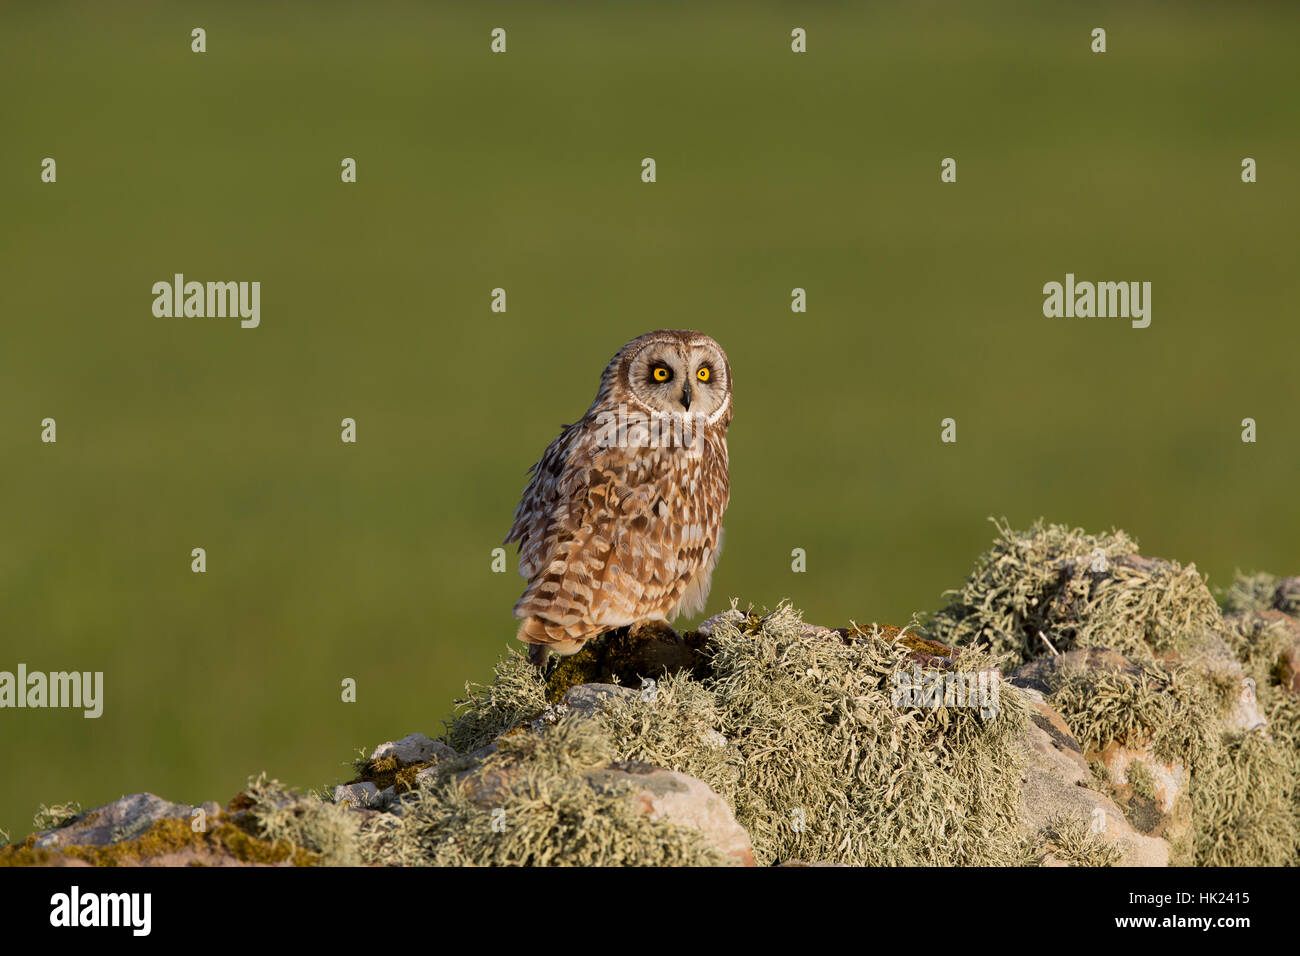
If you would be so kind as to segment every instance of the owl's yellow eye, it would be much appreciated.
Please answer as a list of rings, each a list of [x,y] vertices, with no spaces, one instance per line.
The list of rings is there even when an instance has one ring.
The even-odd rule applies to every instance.
[[[709,381],[710,375],[710,369],[706,366],[700,368],[697,373],[697,377],[701,382],[705,382]]]
[[[669,369],[663,366],[655,366],[652,372],[654,380],[658,382],[667,382],[671,377],[671,373]]]

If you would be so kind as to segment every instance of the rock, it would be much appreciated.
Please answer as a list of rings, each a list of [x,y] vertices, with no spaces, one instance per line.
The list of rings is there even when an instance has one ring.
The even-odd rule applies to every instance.
[[[1244,677],[1241,666],[1234,662],[1237,680],[1241,686],[1230,713],[1224,719],[1225,730],[1236,732],[1243,732],[1265,728],[1267,724],[1267,719],[1259,707],[1254,682]]]
[[[725,749],[729,742],[725,736],[716,730],[711,729],[700,732],[700,739],[708,746],[720,749]]]
[[[1035,710],[1030,716],[1030,720],[1050,739],[1053,749],[1062,758],[1070,761],[1075,764],[1077,769],[1085,774],[1089,774],[1089,768],[1080,745],[1059,713],[1047,704],[1043,695],[1034,691],[1026,691],[1026,697],[1033,703]]]
[[[1253,682],[1246,679],[1244,669],[1221,634],[1215,634],[1208,637],[1199,652],[1183,659],[1183,663],[1199,668],[1219,681],[1238,685],[1238,691],[1231,710],[1223,718],[1223,728],[1228,731],[1246,731],[1260,729],[1267,725],[1267,721],[1258,705]]]
[[[378,746],[370,756],[369,760],[373,762],[392,757],[404,765],[407,765],[445,759],[456,756],[456,752],[449,746],[419,733],[413,733],[396,741],[389,741]]]
[[[1041,694],[1050,694],[1055,679],[1064,670],[1095,670],[1137,676],[1141,671],[1122,655],[1110,649],[1099,647],[1086,647],[1071,650],[1063,654],[1036,658],[1027,662],[1009,674],[1006,679],[1015,686],[1036,691]]]
[[[318,862],[318,854],[293,847],[292,841],[266,839],[255,827],[247,825],[246,791],[232,800],[230,812],[211,801],[197,807],[168,801],[150,793],[137,793],[87,812],[65,826],[33,836],[19,844],[0,849],[0,866],[103,867],[230,867],[293,866]]]
[[[1281,579],[1277,583],[1273,597],[1273,608],[1288,615],[1300,614],[1300,575]]]
[[[346,804],[358,808],[368,808],[376,803],[379,793],[378,787],[374,783],[367,781],[356,783],[340,785],[335,788],[334,795],[334,802]]]
[[[1294,694],[1300,694],[1300,620],[1281,610],[1266,610],[1253,615],[1269,625],[1281,628],[1287,635],[1276,664],[1276,673],[1283,688]],[[1296,582],[1297,596],[1296,600],[1300,602],[1300,578],[1288,578],[1286,582]]]
[[[1083,751],[1063,719],[1042,697],[1053,685],[1061,671],[1089,670],[1137,676],[1141,670],[1118,652],[1100,647],[1077,648],[1061,655],[1034,659],[1012,672],[1008,681],[1032,694],[1039,711],[1033,720],[1059,744],[1064,736],[1083,775],[1083,786],[1093,787],[1088,762],[1099,761],[1106,769],[1112,789],[1111,796],[1098,793],[1113,808],[1119,811],[1135,835],[1164,840],[1167,860],[1168,845],[1180,839],[1190,823],[1189,801],[1185,796],[1187,773],[1181,762],[1158,761],[1146,747],[1131,747],[1112,742],[1100,751]],[[1240,665],[1217,658],[1208,658],[1206,666],[1220,667],[1235,666],[1240,679]],[[1047,711],[1055,721],[1048,727]],[[1105,805],[1098,805],[1104,813],[1110,811]]]
[[[788,861],[777,864],[778,867],[807,868],[840,867],[848,867],[849,864],[829,862]]]
[[[422,785],[433,782],[436,777],[437,767],[429,767],[421,770],[417,773],[415,779],[417,788]]]
[[[1163,761],[1158,759],[1145,747],[1132,748],[1112,741],[1102,751],[1088,755],[1105,766],[1113,791],[1113,799],[1123,809],[1128,820],[1138,832],[1174,843],[1181,839],[1191,821],[1189,802],[1185,797],[1188,774],[1181,761]]]
[[[749,834],[736,821],[726,801],[701,780],[683,773],[632,762],[612,764],[609,769],[589,771],[586,776],[595,788],[602,788],[622,783],[630,783],[636,788],[631,798],[653,819],[667,821],[699,830],[706,841],[744,866],[755,866]]]
[[[419,770],[415,775],[414,780],[416,789],[423,785],[430,784],[436,780],[439,770],[439,766],[435,765]],[[499,751],[498,744],[494,741],[466,755],[470,759],[480,764],[489,756]],[[458,775],[458,779],[464,779],[466,771]]]
[[[818,625],[809,625],[805,624],[802,628],[801,632],[802,636],[810,639],[823,640],[844,640],[846,629],[834,629]]]
[[[1121,866],[1168,866],[1169,844],[1164,839],[1143,835],[1134,829],[1118,806],[1108,797],[1092,789],[1088,768],[1080,746],[1069,732],[1061,716],[1050,707],[1039,692],[1030,689],[1024,691],[1036,710],[1026,725],[1025,747],[1027,758],[1024,774],[1020,816],[1021,833],[1033,840],[1043,834],[1061,817],[1083,819],[1106,841],[1117,847],[1122,853]]]
[[[755,865],[748,832],[737,823],[726,801],[701,780],[683,773],[636,762],[617,762],[606,766],[583,771],[583,778],[598,794],[624,787],[628,790],[628,797],[639,810],[656,820],[664,820],[699,830],[706,842],[746,867]],[[486,809],[497,808],[517,789],[528,786],[526,770],[516,765],[490,764],[461,772],[456,777],[466,798]]]
[[[603,709],[613,700],[639,701],[641,694],[635,689],[607,683],[594,683],[574,686],[565,693],[562,703],[575,713],[593,714]]]
[[[1175,569],[1174,563],[1166,559],[1152,556],[1146,556],[1135,552],[1110,559],[1111,564],[1131,569],[1147,576],[1153,577],[1163,573],[1173,573]]]
[[[1287,650],[1283,654],[1279,662],[1279,676],[1282,686],[1291,693],[1300,695],[1300,639]]]
[[[499,748],[497,743],[493,741],[467,755],[469,758],[480,762],[492,754],[497,752]]]
[[[55,850],[71,846],[101,846],[128,841],[142,834],[157,821],[172,818],[191,818],[196,808],[185,804],[173,803],[150,793],[138,793],[123,797],[113,803],[92,809],[68,825],[47,832],[36,837],[34,848]],[[204,809],[211,820],[214,811],[220,812],[216,804],[205,804]]]
[[[746,620],[746,614],[737,609],[733,608],[710,617],[700,624],[696,632],[707,637],[711,637],[715,629],[720,624],[728,623],[737,626]]]

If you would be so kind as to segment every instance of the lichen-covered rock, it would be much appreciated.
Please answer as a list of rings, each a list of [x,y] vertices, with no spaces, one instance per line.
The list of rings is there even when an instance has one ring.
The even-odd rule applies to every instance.
[[[545,699],[552,703],[560,702],[569,689],[577,685],[607,684],[638,688],[645,677],[658,678],[662,675],[683,672],[703,677],[709,670],[704,650],[709,636],[698,631],[677,634],[661,622],[649,622],[658,625],[617,629],[589,642],[576,654],[559,659],[548,674],[545,685]]]
[[[312,819],[312,808],[300,809],[299,799],[281,791],[268,790],[256,781],[250,781],[250,788],[225,811],[213,801],[196,807],[174,803],[148,793],[135,794],[87,812],[52,830],[32,835],[20,843],[0,849],[0,866],[40,865],[45,866],[149,867],[188,866],[296,866],[348,861],[346,855],[331,857],[297,821]],[[286,827],[284,820],[296,820]]]
[[[1110,731],[1099,731],[1080,745],[1067,722],[1044,698],[1065,687],[1086,697],[1093,685],[1083,683],[1092,679],[1128,681],[1145,686],[1143,669],[1115,651],[1098,647],[1088,647],[1030,661],[1011,673],[1008,680],[1034,694],[1041,714],[1034,720],[1051,732],[1057,742],[1067,741],[1087,779],[1090,764],[1098,767],[1105,781],[1091,781],[1088,785],[1105,789],[1107,801],[1117,807],[1137,834],[1172,841],[1185,835],[1190,815],[1190,801],[1186,794],[1187,772],[1184,762],[1176,757],[1155,755],[1151,740],[1140,733],[1120,740],[1111,739]],[[1047,728],[1043,714],[1049,714],[1056,727]],[[1062,699],[1072,704],[1078,698],[1063,694]]]
[[[634,689],[606,683],[593,683],[573,686],[562,697],[562,704],[574,713],[592,714],[608,707],[615,700],[632,700],[640,698],[640,693]]]
[[[1300,862],[1300,620],[1300,580],[1241,575],[1219,609],[1194,567],[1141,555],[1130,537],[1039,525],[1021,533],[1004,526],[965,584],[926,625],[820,627],[784,604],[767,614],[734,607],[684,635],[658,624],[614,630],[540,674],[517,652],[500,661],[490,686],[470,686],[440,741],[418,733],[383,743],[357,764],[354,780],[300,795],[260,776],[227,806],[194,808],[142,793],[83,814],[74,803],[40,808],[33,836],[0,850],[0,865],[813,865],[1274,865]],[[968,689],[986,676],[997,696],[976,706]],[[899,696],[900,677],[944,693]]]
[[[1227,713],[1223,719],[1223,727],[1226,732],[1247,732],[1266,729],[1268,722],[1259,705],[1254,680],[1245,677],[1240,664],[1233,662],[1218,668],[1219,675],[1236,685],[1237,689]]]
[[[1255,652],[1257,669],[1264,671],[1258,676],[1267,684],[1276,684],[1283,690],[1294,695],[1300,695],[1300,620],[1277,609],[1268,608],[1261,610],[1251,610],[1228,615],[1225,620],[1230,637],[1245,645],[1242,650]]]
[[[362,856],[373,862],[402,865],[729,865],[746,862],[747,841],[724,802],[703,783],[653,768],[647,771],[616,761],[607,733],[587,714],[566,712],[534,729],[529,721],[498,738],[495,749],[479,760],[461,758],[423,772],[418,790],[398,797],[401,813],[380,814],[362,835]]]
[[[856,863],[1012,863],[1022,859],[1014,831],[1019,771],[1018,722],[1024,718],[1013,693],[1004,698],[1000,714],[981,715],[979,708],[897,708],[893,702],[895,677],[920,665],[964,678],[992,670],[987,654],[960,651],[903,629],[886,626],[827,628],[804,623],[797,611],[783,605],[769,614],[718,615],[698,650],[703,667],[619,677],[625,689],[636,690],[643,676],[656,677],[654,693],[608,693],[591,713],[607,734],[615,759],[652,764],[700,779],[734,808],[735,820],[748,831],[759,864],[801,859]],[[494,688],[464,703],[477,740],[483,713],[519,712],[510,698],[531,699],[532,690],[520,684],[515,662],[502,663]],[[545,676],[551,698],[558,668]]]
[[[696,632],[706,637],[712,636],[716,627],[720,624],[730,624],[737,627],[745,621],[746,614],[734,607],[714,615],[701,622]]]
[[[459,759],[457,752],[445,742],[432,739],[421,733],[412,733],[398,740],[384,743],[375,748],[367,759],[355,762],[357,774],[355,779],[334,788],[334,802],[358,808],[391,808],[399,795],[414,790],[422,776],[442,763]]]
[[[705,842],[743,866],[755,866],[750,839],[747,832],[737,823],[731,810],[723,799],[700,780],[682,773],[638,763],[615,763],[608,768],[588,772],[585,777],[598,789],[621,785],[630,791],[630,799],[652,819],[683,825],[698,831]]]
[[[702,842],[741,865],[755,866],[749,835],[736,821],[728,804],[705,783],[686,774],[634,761],[615,761],[603,766],[581,770],[579,776],[597,794],[608,797],[616,796],[652,820],[662,821],[696,830]],[[484,765],[460,772],[456,779],[469,800],[489,811],[504,807],[530,788],[534,782],[533,769],[524,762],[503,762]]]
[[[1094,535],[1075,528],[1038,523],[1026,531],[1016,531],[1005,523],[997,523],[998,537],[991,549],[980,557],[963,587],[947,593],[951,601],[931,619],[935,638],[958,647],[983,642],[1018,666],[1042,655],[1090,646],[1107,647],[1129,657],[1193,649],[1215,633],[1221,622],[1220,610],[1194,566],[1139,555],[1137,543],[1122,532]]]
[[[1275,609],[1294,617],[1300,614],[1300,575],[1278,579],[1273,595],[1273,605]]]
[[[778,867],[797,868],[832,868],[847,867],[848,864],[829,862],[788,861],[777,864]]]
[[[1136,830],[1168,839],[1173,862],[1180,865],[1275,865],[1300,859],[1300,706],[1291,706],[1280,686],[1287,626],[1261,617],[1290,601],[1290,592],[1268,575],[1239,576],[1220,609],[1194,567],[1138,554],[1136,542],[1119,532],[1103,536],[1041,523],[1022,533],[1001,524],[993,548],[979,559],[970,578],[934,620],[936,634],[951,643],[988,642],[1020,663],[1025,684],[1046,692],[1092,763],[1096,786],[1113,799]]]
[[[1021,800],[1020,831],[1033,845],[1053,848],[1038,861],[1043,865],[1094,864],[1112,859],[1123,866],[1167,866],[1170,848],[1165,840],[1136,832],[1119,807],[1105,795],[1092,789],[1088,765],[1080,747],[1061,718],[1036,690],[1024,691],[1035,707],[1025,731],[1026,762]],[[1090,834],[1100,846],[1089,848],[1087,854],[1071,859],[1065,847],[1058,845],[1062,819],[1070,821],[1081,834]]]
[[[456,757],[456,752],[443,742],[432,739],[421,733],[412,733],[396,741],[389,741],[378,746],[371,754],[369,759],[374,762],[392,758],[405,765],[429,762]]]
[[[1124,675],[1134,677],[1140,675],[1140,669],[1118,652],[1102,647],[1084,647],[1071,650],[1065,653],[1034,658],[1009,673],[1008,680],[1014,685],[1037,691],[1045,696],[1053,692],[1063,674],[1088,670]]]
[[[377,800],[379,793],[379,789],[374,783],[367,781],[352,784],[340,785],[335,788],[333,798],[335,803],[361,808],[371,807]]]
[[[150,793],[138,793],[123,797],[112,803],[92,809],[74,821],[62,827],[39,835],[34,842],[35,849],[54,850],[70,846],[102,846],[127,841],[145,832],[156,822],[166,819],[183,819],[188,822],[195,814],[196,806],[174,803]],[[220,810],[216,803],[204,805],[205,814],[215,817]]]

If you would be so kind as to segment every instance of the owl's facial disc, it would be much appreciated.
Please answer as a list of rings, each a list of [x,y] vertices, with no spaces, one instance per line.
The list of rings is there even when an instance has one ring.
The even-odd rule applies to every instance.
[[[631,377],[634,394],[654,412],[667,413],[689,407],[689,387],[689,381],[682,355],[676,350],[666,345],[652,345],[644,350],[636,359],[631,369]]]
[[[716,349],[704,344],[697,344],[685,349],[681,359],[685,378],[679,403],[684,412],[707,418],[711,417],[727,400],[727,388],[725,363]]]
[[[729,385],[725,357],[711,340],[682,341],[676,340],[649,340],[630,360],[626,373],[632,396],[647,412],[673,417],[710,419],[724,409],[729,400]]]

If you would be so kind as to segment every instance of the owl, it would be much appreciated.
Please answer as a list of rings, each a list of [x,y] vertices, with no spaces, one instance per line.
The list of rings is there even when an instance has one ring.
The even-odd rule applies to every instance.
[[[721,521],[729,500],[727,429],[732,417],[732,378],[727,356],[713,338],[696,331],[662,330],[645,334],[625,344],[605,367],[595,399],[581,420],[564,427],[532,469],[505,543],[519,542],[519,571],[528,583],[513,612],[522,621],[516,637],[530,645],[529,659],[542,668],[550,652],[569,656],[602,632],[644,621],[673,621],[681,612],[692,616],[704,608],[721,542]]]

